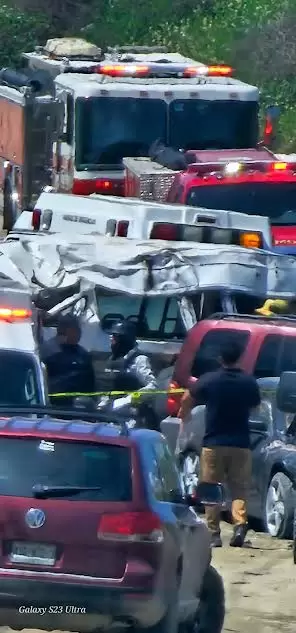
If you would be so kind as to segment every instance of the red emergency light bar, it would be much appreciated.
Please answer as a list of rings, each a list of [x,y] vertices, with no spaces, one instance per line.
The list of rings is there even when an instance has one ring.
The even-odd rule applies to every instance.
[[[170,75],[182,78],[191,78],[204,76],[211,77],[227,77],[233,75],[233,69],[229,66],[225,65],[195,66],[191,66],[172,63],[166,62],[168,63],[154,63],[149,65],[128,63],[126,64],[102,64],[96,67],[96,73],[106,75],[113,77],[142,77]]]
[[[187,172],[194,173],[198,175],[218,172],[224,175],[238,175],[243,172],[249,171],[274,172],[278,172],[276,173],[287,171],[296,172],[296,163],[288,162],[256,161],[250,160],[252,161],[230,161],[211,163],[193,163],[188,166]]]
[[[213,76],[213,77],[217,76],[228,77],[233,75],[233,68],[229,66],[225,65],[213,65],[209,66],[203,66],[195,67],[195,66],[184,69],[184,76],[188,77],[205,76]]]

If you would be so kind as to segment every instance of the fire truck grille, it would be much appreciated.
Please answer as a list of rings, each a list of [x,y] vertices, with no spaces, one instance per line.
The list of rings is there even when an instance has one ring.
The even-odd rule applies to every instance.
[[[159,201],[164,202],[166,201],[168,192],[175,178],[175,174],[159,175],[145,174],[139,178],[139,197],[146,200],[155,200]]]

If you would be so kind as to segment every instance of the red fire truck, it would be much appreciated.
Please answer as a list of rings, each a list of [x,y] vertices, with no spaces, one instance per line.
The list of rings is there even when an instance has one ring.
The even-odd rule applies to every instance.
[[[264,148],[241,150],[208,150],[187,152],[188,168],[182,171],[171,169],[146,158],[125,158],[125,192],[127,196],[173,203],[178,203],[214,209],[221,209],[270,217],[275,251],[296,255],[296,162],[281,161],[270,151]]]
[[[35,51],[23,54],[24,66],[21,77],[13,71],[0,76],[0,159],[4,192],[4,216],[6,228],[11,228],[22,207],[30,202],[32,195],[40,193],[40,184],[53,184],[55,191],[86,195],[94,193],[122,196],[124,182],[123,157],[147,155],[151,145],[157,139],[175,148],[245,148],[256,145],[258,138],[259,89],[234,78],[230,66],[213,64],[206,65],[177,53],[154,47],[124,47],[103,51],[91,44],[74,38],[60,38],[49,42]],[[41,79],[42,91],[38,90],[36,72]],[[60,106],[58,119],[53,110]]]

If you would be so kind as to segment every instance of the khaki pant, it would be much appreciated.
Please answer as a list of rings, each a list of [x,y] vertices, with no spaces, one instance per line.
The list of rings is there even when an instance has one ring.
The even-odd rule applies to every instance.
[[[201,455],[201,481],[212,483],[220,483],[227,484],[231,494],[232,500],[232,519],[234,525],[241,525],[247,523],[247,514],[246,501],[248,496],[251,476],[251,451],[248,449],[229,447],[222,447],[218,446],[214,448],[203,448]],[[220,534],[220,508],[207,506],[205,510],[208,527],[212,533]]]

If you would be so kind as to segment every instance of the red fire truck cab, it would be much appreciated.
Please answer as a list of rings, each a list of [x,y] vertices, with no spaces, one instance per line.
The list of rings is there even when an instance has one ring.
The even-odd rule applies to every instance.
[[[126,195],[212,209],[221,209],[270,217],[275,251],[296,255],[296,163],[279,160],[271,151],[261,147],[257,149],[241,150],[191,150],[185,153],[188,165],[186,170],[173,170],[147,158],[124,159],[126,184]]]

